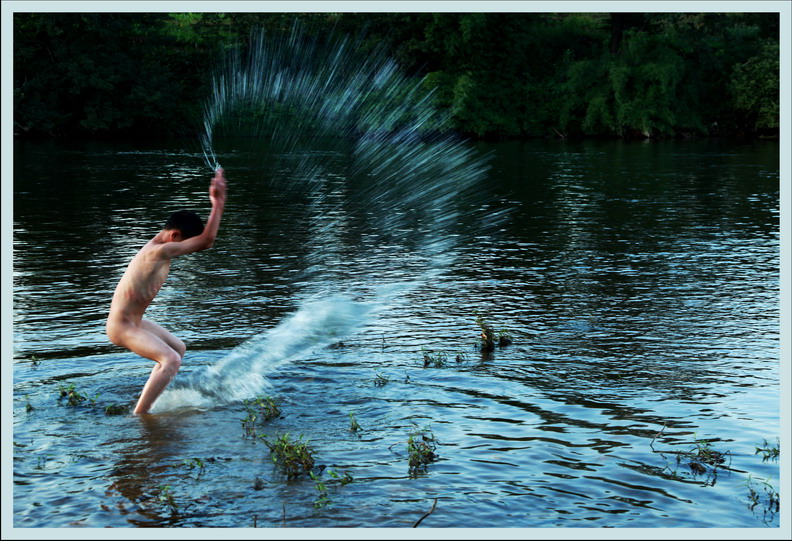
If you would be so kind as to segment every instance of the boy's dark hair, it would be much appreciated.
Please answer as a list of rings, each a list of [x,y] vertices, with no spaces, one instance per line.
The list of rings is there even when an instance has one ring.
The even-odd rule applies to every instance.
[[[187,210],[182,210],[173,213],[166,222],[164,230],[179,230],[183,239],[187,239],[201,234],[204,229],[204,225],[201,219],[195,212]]]

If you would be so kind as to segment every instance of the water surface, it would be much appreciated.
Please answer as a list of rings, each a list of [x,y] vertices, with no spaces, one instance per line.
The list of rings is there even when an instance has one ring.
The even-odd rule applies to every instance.
[[[13,241],[13,458],[15,527],[410,527],[438,503],[420,527],[778,527],[762,479],[779,491],[779,465],[756,454],[756,447],[779,436],[779,155],[777,142],[681,141],[655,142],[519,142],[475,145],[477,155],[490,157],[490,169],[476,186],[439,205],[433,192],[419,183],[414,193],[371,189],[335,149],[263,163],[261,148],[244,141],[228,141],[215,150],[228,176],[229,195],[218,240],[213,249],[179,259],[147,315],[182,338],[189,348],[181,372],[149,417],[105,414],[107,404],[133,405],[152,364],[106,342],[104,322],[114,287],[134,253],[159,230],[170,212],[186,207],[207,215],[209,172],[200,154],[177,144],[19,143],[15,146]],[[257,428],[265,436],[301,436],[312,444],[329,500],[322,502],[315,481],[305,476],[290,481],[273,468],[266,445],[244,434],[244,397],[261,392],[280,401],[282,416]],[[436,436],[438,460],[417,472],[408,468],[407,437],[419,428]],[[487,356],[476,349],[478,314],[515,341]],[[693,472],[684,458],[704,439],[726,457],[722,467]],[[288,178],[289,159],[322,167],[312,184]],[[70,408],[57,391],[70,383],[95,401]],[[447,360],[443,367],[424,367],[424,355]],[[327,472],[347,472],[354,481],[343,485]],[[350,431],[350,412],[362,429]],[[761,497],[751,509],[752,485]],[[170,493],[175,509],[160,497]],[[205,468],[189,467],[195,457]]]

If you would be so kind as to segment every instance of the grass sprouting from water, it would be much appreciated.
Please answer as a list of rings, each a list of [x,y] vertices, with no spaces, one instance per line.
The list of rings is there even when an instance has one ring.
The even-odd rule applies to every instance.
[[[777,439],[776,445],[769,445],[765,439],[762,446],[756,446],[756,454],[762,454],[762,458],[763,462],[770,460],[778,460],[780,453],[780,443]]]
[[[350,423],[350,431],[354,433],[358,432],[362,429],[355,417],[354,411],[349,413]]]
[[[314,466],[313,450],[308,441],[303,441],[300,435],[296,441],[291,440],[288,433],[275,438],[271,441],[262,435],[261,438],[270,450],[270,454],[273,462],[288,479],[292,479],[297,477],[303,472],[311,472]]]
[[[408,436],[407,445],[409,470],[411,475],[425,471],[427,466],[438,458],[436,453],[437,441],[433,433],[427,428],[420,429],[416,427]]]
[[[510,346],[513,342],[513,338],[510,332],[504,328],[497,331],[486,321],[483,315],[477,314],[476,319],[476,323],[480,329],[480,335],[477,343],[477,347],[484,352],[490,352],[494,350],[496,346],[501,347]]]
[[[77,406],[82,404],[88,401],[91,405],[95,405],[97,399],[100,393],[97,393],[92,399],[86,394],[77,390],[73,383],[67,385],[59,384],[59,399],[65,398],[67,406]]]
[[[255,437],[257,436],[256,427],[261,424],[268,422],[280,416],[281,412],[277,402],[272,397],[259,396],[252,400],[244,400],[243,402],[247,415],[241,421],[246,436]]]
[[[375,374],[374,385],[378,387],[382,387],[386,385],[390,380],[390,376],[383,375],[377,372],[375,372]]]

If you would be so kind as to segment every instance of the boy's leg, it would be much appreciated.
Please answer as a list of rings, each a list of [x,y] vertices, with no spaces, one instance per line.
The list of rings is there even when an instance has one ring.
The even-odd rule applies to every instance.
[[[140,322],[140,327],[150,332],[164,341],[169,346],[177,352],[183,358],[186,351],[186,347],[182,340],[181,340],[159,325],[145,319]]]
[[[143,413],[148,413],[153,404],[176,374],[180,366],[183,353],[183,343],[168,333],[169,336],[181,343],[181,351],[177,351],[164,340],[144,327],[150,328],[151,322],[144,326],[125,325],[123,329],[118,329],[121,340],[116,343],[145,358],[155,361],[156,363],[142,391],[134,412],[138,414]]]

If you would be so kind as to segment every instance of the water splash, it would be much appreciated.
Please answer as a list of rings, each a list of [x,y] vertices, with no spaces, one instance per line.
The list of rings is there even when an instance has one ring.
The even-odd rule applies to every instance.
[[[219,167],[217,145],[226,138],[243,136],[257,146],[267,172],[261,179],[280,190],[309,200],[306,219],[312,233],[302,281],[315,284],[315,295],[351,294],[353,287],[344,275],[366,276],[366,287],[382,292],[428,281],[452,265],[460,217],[488,200],[483,187],[489,157],[477,155],[471,147],[448,130],[450,112],[436,108],[425,80],[407,76],[382,47],[370,48],[361,40],[335,33],[310,33],[296,22],[289,32],[266,34],[262,31],[252,32],[247,49],[233,48],[213,80],[212,92],[205,104],[204,130],[200,138],[207,167]],[[169,389],[157,403],[158,409],[168,404],[248,398],[266,388],[266,375],[299,353],[329,341],[363,322],[364,310],[337,297],[325,305],[307,304],[276,328],[248,341],[199,377]],[[352,220],[365,235],[367,248],[376,251],[377,257],[357,258],[369,267],[351,272],[357,264],[340,232],[347,231]],[[475,227],[494,227],[499,218],[489,215]],[[353,216],[344,209],[351,206],[365,211]],[[383,294],[375,302],[380,303],[390,295]]]
[[[330,298],[305,302],[299,309],[276,326],[245,342],[216,363],[199,371],[178,377],[156,401],[151,411],[157,413],[184,408],[194,408],[205,409],[254,397],[272,390],[267,377],[284,364],[317,349],[329,346],[363,326],[377,308],[376,304],[357,301],[347,297],[337,296]]]

